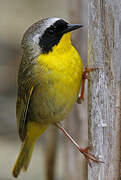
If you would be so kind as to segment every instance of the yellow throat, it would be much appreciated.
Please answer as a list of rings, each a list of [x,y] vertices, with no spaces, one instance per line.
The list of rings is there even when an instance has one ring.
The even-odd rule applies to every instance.
[[[63,68],[63,71],[66,67],[67,72],[69,69],[73,71],[74,70],[70,69],[72,66],[73,65],[77,66],[74,68],[79,69],[81,69],[78,71],[82,71],[79,73],[82,73],[83,69],[82,61],[80,57],[80,56],[77,51],[73,46],[71,40],[71,32],[64,34],[58,44],[53,47],[52,51],[51,51],[47,54],[40,54],[40,56],[38,58],[38,62],[42,65],[46,64],[47,66],[48,64],[48,68],[57,68],[58,70]]]
[[[42,54],[38,57],[37,61],[38,61],[36,69],[35,67],[36,74],[36,78],[39,82],[43,81],[46,85],[46,90],[45,90],[49,95],[48,96],[54,97],[56,92],[57,99],[56,100],[59,105],[61,101],[62,96],[65,101],[65,104],[67,100],[69,105],[73,104],[77,97],[80,89],[83,67],[81,59],[76,49],[72,46],[71,39],[71,32],[64,34],[58,44],[53,47],[52,51],[51,51],[47,54]],[[52,82],[52,90],[51,88],[51,84],[47,82]],[[43,96],[47,96],[44,93]],[[44,72],[40,74],[40,72]]]

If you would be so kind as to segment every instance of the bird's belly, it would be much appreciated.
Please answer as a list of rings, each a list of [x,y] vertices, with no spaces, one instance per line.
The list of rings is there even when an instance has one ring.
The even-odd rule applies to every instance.
[[[55,54],[53,52],[48,55],[40,55],[37,62],[38,62],[34,68],[35,78],[38,82],[39,85],[36,87],[30,103],[31,118],[30,119],[44,124],[51,123],[53,123],[64,119],[67,115],[71,109],[77,99],[78,94],[80,89],[82,75],[83,67],[82,62],[78,53],[72,45],[70,48],[63,53],[59,53],[59,52]]]
[[[32,120],[42,123],[40,124],[53,123],[64,119],[71,109],[75,102],[77,98],[79,92],[81,81],[81,77],[80,75],[76,75],[74,79],[74,75],[72,76],[64,76],[64,74],[58,75],[56,73],[56,78],[54,75],[53,78],[49,75],[49,80],[48,78],[47,84],[41,85],[38,86],[35,90],[30,104],[32,113]]]

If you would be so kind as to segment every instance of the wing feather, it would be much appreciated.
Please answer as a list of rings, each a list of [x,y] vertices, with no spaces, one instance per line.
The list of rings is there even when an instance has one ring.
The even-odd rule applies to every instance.
[[[22,141],[24,140],[26,133],[26,126],[27,118],[27,114],[29,107],[31,96],[32,98],[33,91],[35,87],[35,82],[33,80],[31,72],[32,74],[32,65],[27,66],[26,64],[26,66],[21,63],[20,65],[18,77],[18,94],[16,106],[17,125],[18,129],[19,135]],[[24,68],[25,66],[26,68],[26,69]]]

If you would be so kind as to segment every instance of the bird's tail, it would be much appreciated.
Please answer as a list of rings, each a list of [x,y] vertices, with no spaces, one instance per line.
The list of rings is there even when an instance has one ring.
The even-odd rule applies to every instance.
[[[27,129],[28,131],[26,136],[22,144],[20,152],[13,169],[12,173],[14,177],[18,177],[19,174],[22,168],[25,172],[26,171],[30,162],[34,146],[35,143],[39,136],[47,129],[48,125],[42,126],[37,125],[39,124],[33,123],[28,123]]]
[[[23,169],[25,172],[28,168],[28,166],[30,162],[32,154],[34,147],[34,143],[29,150],[29,153],[27,158],[23,165]]]
[[[30,140],[28,139],[30,138],[26,138],[24,142],[23,141],[22,146],[18,157],[13,169],[13,173],[12,171],[14,177],[18,177],[19,174],[22,168],[25,170],[27,170],[27,168],[29,164],[32,154],[34,146],[34,142]]]

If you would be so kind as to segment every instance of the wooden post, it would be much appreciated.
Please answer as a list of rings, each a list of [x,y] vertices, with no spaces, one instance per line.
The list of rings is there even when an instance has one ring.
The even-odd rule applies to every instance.
[[[88,104],[89,134],[89,142],[94,148],[92,152],[102,160],[106,163],[98,165],[92,163],[92,168],[88,167],[88,180],[120,180],[121,176],[120,172],[121,168],[121,105],[121,0],[89,0],[89,24],[88,57],[88,62],[89,66],[94,66],[102,68],[90,74],[92,79],[89,83],[88,95],[88,99],[89,105]]]

